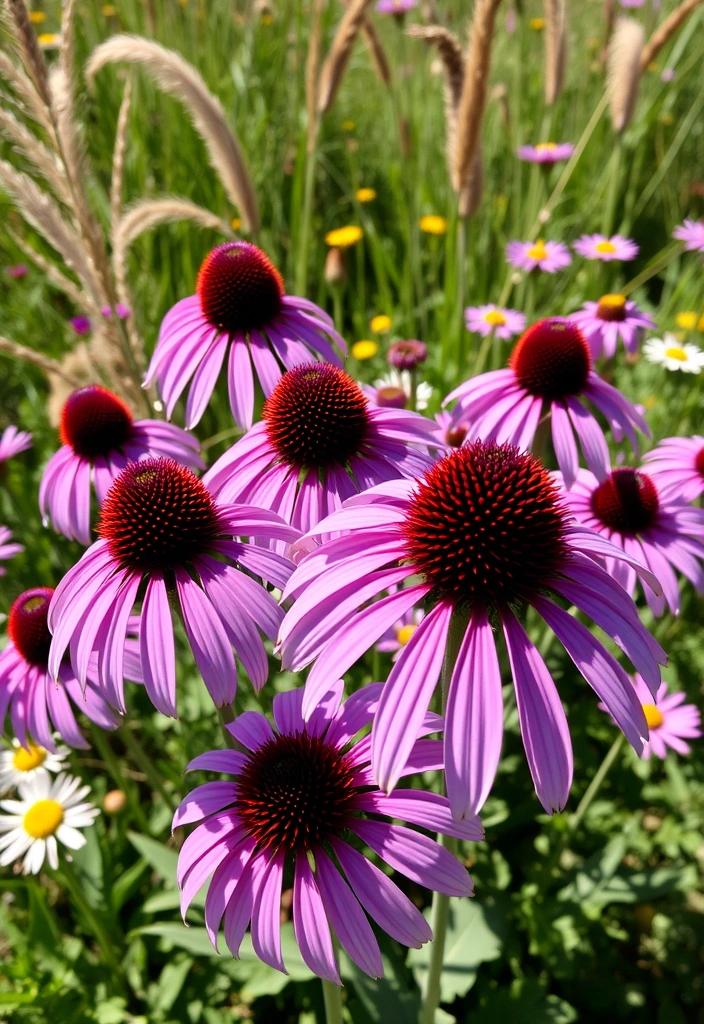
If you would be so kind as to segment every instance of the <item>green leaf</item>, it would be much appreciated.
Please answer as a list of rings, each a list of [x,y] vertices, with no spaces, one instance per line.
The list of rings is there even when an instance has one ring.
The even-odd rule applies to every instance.
[[[345,978],[350,980],[361,1005],[371,1021],[375,1024],[383,1022],[387,1024],[416,1024],[420,1007],[420,996],[418,992],[403,988],[395,976],[387,957],[382,957],[385,978],[373,979],[360,970],[344,953],[341,957],[341,970]]]
[[[173,947],[184,949],[195,955],[214,957],[218,956],[210,942],[205,928],[187,927],[182,922],[163,922],[148,925],[135,929],[129,934],[134,935],[152,935],[162,939]]]
[[[441,998],[444,1003],[451,1003],[456,997],[465,995],[475,982],[479,964],[497,959],[501,954],[502,948],[503,920],[495,909],[471,900],[452,898],[450,902],[450,916],[446,941],[444,964],[441,982]],[[426,982],[431,945],[427,944],[419,950],[410,950],[409,962],[419,987],[423,992]],[[425,916],[430,917],[429,909]]]
[[[176,886],[176,877],[178,858],[178,853],[155,840],[141,834],[130,831],[127,835],[129,840],[137,851],[161,877],[168,886]]]
[[[683,891],[696,889],[698,885],[698,873],[695,865],[689,864],[682,868],[662,868],[628,874],[616,874],[594,892],[587,902],[596,905],[606,905],[612,903],[641,903],[648,902],[673,891]]]
[[[500,988],[493,991],[481,1000],[480,1010],[472,1014],[472,1024],[505,1024],[511,1022],[530,1024],[571,1024],[579,1018],[574,1008],[564,1001],[553,995],[546,995],[536,978],[516,979],[509,988]]]
[[[166,1014],[173,1006],[181,992],[193,964],[193,958],[186,956],[179,962],[169,962],[162,971],[156,986],[156,996],[152,1002],[152,1010],[156,1013]]]

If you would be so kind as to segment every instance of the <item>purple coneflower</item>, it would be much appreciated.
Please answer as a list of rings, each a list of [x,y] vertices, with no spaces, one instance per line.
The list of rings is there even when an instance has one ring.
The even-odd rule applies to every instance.
[[[549,165],[569,159],[574,154],[574,145],[567,143],[558,144],[551,142],[537,144],[536,146],[524,145],[518,148],[517,154],[519,158],[525,161],[545,165]]]
[[[329,364],[315,363],[295,367],[283,376],[264,405],[262,420],[216,462],[203,479],[210,492],[222,502],[240,502],[270,509],[305,533],[352,495],[385,480],[416,476],[432,464],[426,446],[437,447],[434,423],[416,413],[400,409],[372,407],[357,383],[344,371]]]
[[[11,559],[16,555],[24,551],[24,547],[20,544],[16,543],[11,543],[12,532],[8,527],[0,526],[0,562]],[[0,576],[6,575],[6,568],[0,564]]]
[[[67,647],[77,679],[84,683],[90,651],[98,651],[99,680],[110,703],[122,711],[124,703],[120,654],[132,607],[143,592],[138,641],[146,690],[157,711],[175,718],[177,713],[174,634],[171,609],[178,609],[199,670],[217,707],[231,703],[236,693],[237,677],[233,647],[256,688],[262,688],[268,674],[267,654],[257,629],[274,638],[283,614],[272,596],[248,571],[282,589],[293,567],[292,562],[255,541],[245,544],[239,537],[252,535],[261,540],[295,541],[300,534],[272,512],[246,506],[218,503],[199,479],[187,468],[170,459],[147,458],[128,465],[111,486],[103,502],[97,530],[99,537],[58,585],[49,610],[49,626],[53,634],[48,664],[52,678],[58,677]]]
[[[25,749],[29,749],[29,736],[51,751],[55,751],[54,730],[69,746],[83,748],[89,747],[78,725],[73,705],[102,729],[115,729],[121,718],[107,703],[97,683],[97,656],[90,655],[84,687],[80,683],[68,663],[62,662],[56,679],[48,672],[48,659],[51,641],[47,618],[50,602],[54,593],[52,588],[38,587],[24,592],[12,603],[7,622],[8,642],[0,654],[0,729],[3,725],[8,709],[13,733]],[[121,669],[131,681],[142,682],[137,641],[124,638],[119,655]],[[129,624],[130,631],[136,630],[136,619]]]
[[[401,340],[392,344],[389,349],[388,356],[388,360],[389,364],[400,370],[412,370],[426,361],[427,357],[427,348],[423,342],[416,340]]]
[[[618,429],[629,438],[635,451],[637,445],[634,426],[649,435],[648,425],[632,404],[593,371],[590,347],[578,326],[564,318],[549,318],[532,325],[516,343],[507,368],[482,374],[462,384],[447,396],[444,403],[459,399],[452,413],[454,423],[469,423],[468,439],[507,441],[524,450],[532,445],[540,418],[550,413],[553,445],[559,466],[569,488],[576,477],[579,462],[576,435],[590,469],[602,480],[608,475],[610,464],[608,447],[601,427],[583,402],[586,398],[604,415],[615,433]]]
[[[572,751],[566,718],[550,673],[514,613],[519,607],[532,606],[559,638],[582,675],[602,699],[635,749],[639,751],[648,728],[626,673],[586,627],[557,603],[562,597],[582,611],[617,642],[655,690],[664,653],[641,624],[633,601],[594,559],[603,555],[628,562],[657,589],[653,575],[626,553],[588,529],[574,524],[551,478],[538,459],[511,446],[475,441],[449,453],[418,481],[390,481],[353,498],[316,527],[315,534],[346,531],[343,537],[329,541],[303,558],[284,591],[284,598],[297,597],[282,626],[279,643],[285,668],[297,671],[317,658],[306,683],[303,710],[307,718],[335,679],[348,670],[409,608],[426,599],[426,615],[400,655],[383,690],[372,733],[372,762],[376,784],[389,793],[398,781],[440,675],[448,645],[458,652],[448,689],[444,756],[448,796],[456,819],[477,813],[490,791],[499,760],[503,727],[502,684],[493,625],[501,624],[509,654],[524,745],[538,796],[548,812],[564,807],[572,778]],[[370,604],[375,596],[415,578],[411,585]]]
[[[615,261],[626,261],[634,259],[638,255],[639,247],[633,240],[627,239],[619,235],[615,235],[608,238],[600,234],[584,235],[573,244],[574,250],[580,255],[588,259],[599,260],[606,262]]]
[[[670,747],[681,755],[687,755],[692,751],[685,739],[696,739],[702,736],[700,710],[693,704],[684,704],[687,696],[682,690],[668,694],[668,685],[665,681],[660,686],[654,699],[640,676],[636,674],[633,681],[637,696],[641,703],[649,728],[649,740],[645,742],[642,757],[647,760],[653,755],[664,760]]]
[[[539,269],[548,273],[554,273],[568,266],[571,262],[571,256],[566,246],[559,242],[539,240],[535,242],[510,241],[506,247],[506,258],[509,263],[516,268],[528,271]]]
[[[684,241],[686,250],[704,252],[704,221],[696,221],[689,219],[685,219],[683,224],[676,227],[673,232],[673,237],[679,240]]]
[[[687,503],[694,501],[704,493],[704,437],[697,435],[690,438],[672,437],[664,439],[658,446],[642,457],[647,464],[648,475],[654,480],[660,491],[669,500]]]
[[[161,456],[172,458],[194,470],[206,467],[199,454],[200,444],[193,435],[178,427],[156,420],[135,421],[128,407],[117,395],[97,385],[91,385],[71,393],[63,408],[58,432],[63,446],[50,458],[42,478],[39,494],[40,512],[45,519],[50,518],[55,529],[65,536],[86,545],[91,544],[91,484],[95,487],[98,503],[102,505],[108,491],[119,474],[128,464],[146,456]]]
[[[487,337],[492,331],[496,337],[508,341],[514,334],[519,334],[525,329],[526,317],[523,313],[513,310],[497,307],[493,303],[476,307],[467,307],[464,312],[467,330]]]
[[[211,751],[191,761],[187,770],[202,769],[233,774],[235,781],[206,783],[193,791],[178,808],[172,826],[201,822],[181,847],[177,875],[183,912],[212,873],[205,905],[205,925],[215,949],[222,917],[226,944],[236,958],[251,918],[252,945],[259,959],[285,973],[281,950],[280,903],[284,873],[293,875],[293,920],[295,936],[304,961],[316,975],[340,984],[331,931],[354,962],[371,977],[383,976],[380,950],[366,914],[397,941],[417,949],[433,935],[422,914],[392,880],[358,849],[359,842],[376,853],[386,864],[422,886],[455,896],[472,895],[472,881],[460,862],[432,838],[419,831],[379,819],[390,817],[465,840],[480,841],[484,833],[476,816],[461,824],[453,821],[447,799],[418,789],[399,790],[391,797],[377,790],[370,770],[370,736],[354,742],[355,735],[371,721],[382,684],[369,684],[340,705],[342,683],[331,683],[328,695],[304,721],[301,689],[275,695],[273,705],[274,729],[262,713],[247,711],[226,727],[247,752]],[[417,739],[442,729],[442,719],[432,713],[421,717],[412,739],[402,774],[407,775],[442,767],[442,745],[438,740]]]
[[[157,380],[169,419],[180,396],[192,378],[185,414],[187,428],[193,428],[201,418],[214,389],[228,350],[228,386],[231,410],[237,425],[246,428],[252,426],[254,399],[252,364],[266,397],[270,395],[284,370],[318,357],[340,366],[340,360],[331,344],[332,340],[346,353],[346,343],[337,333],[329,316],[311,301],[285,294],[282,277],[266,255],[254,245],[239,241],[218,246],[205,258],[198,275],[195,294],[178,302],[165,316],[145,380],[146,385]]]
[[[632,356],[637,352],[639,340],[644,329],[652,329],[656,326],[650,315],[641,312],[633,301],[629,300],[623,294],[605,294],[596,302],[585,302],[582,309],[569,315],[568,319],[577,324],[589,343],[593,360],[603,356],[608,360],[614,357],[619,336],[627,352]]]
[[[14,425],[10,425],[4,431],[0,437],[0,463],[3,463],[23,451],[32,447],[32,434],[27,432],[21,431]]]
[[[704,545],[696,538],[704,536],[704,511],[675,503],[660,494],[654,480],[647,473],[628,467],[615,468],[601,483],[588,471],[579,469],[576,482],[562,495],[568,507],[579,523],[600,534],[651,570],[661,585],[662,592],[654,593],[645,579],[641,583],[649,606],[654,615],[662,614],[667,604],[673,614],[678,614],[680,600],[676,569],[688,578],[699,592],[704,592],[704,571],[696,559],[704,557]],[[605,563],[608,572],[630,595],[635,589],[636,573],[628,564],[608,558]]]

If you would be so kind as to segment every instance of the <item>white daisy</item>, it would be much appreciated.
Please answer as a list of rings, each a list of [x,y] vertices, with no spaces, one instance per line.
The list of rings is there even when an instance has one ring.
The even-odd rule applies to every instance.
[[[405,394],[407,403],[410,402],[411,389],[412,383],[410,371],[392,368],[386,375],[374,382],[374,388],[381,392],[399,390]],[[416,388],[416,400],[415,407],[418,412],[427,408],[433,392],[433,388],[428,382],[419,381]],[[382,401],[377,404],[387,404]]]
[[[4,793],[25,781],[31,780],[47,773],[55,774],[65,767],[64,762],[69,753],[69,749],[64,746],[58,747],[55,754],[40,746],[28,741],[29,745],[28,749],[22,746],[17,739],[12,739],[12,748],[0,750],[0,793]]]
[[[46,857],[54,870],[58,867],[58,842],[73,850],[81,848],[87,842],[79,830],[92,824],[99,810],[83,800],[90,791],[89,785],[79,788],[81,780],[62,773],[52,780],[47,772],[30,780],[26,780],[17,787],[20,799],[0,801],[0,809],[8,813],[0,815],[0,846],[0,865],[5,866],[23,856],[23,874],[38,874]]]
[[[666,332],[662,339],[650,339],[644,346],[644,354],[649,361],[662,364],[669,370],[677,370],[689,373],[699,374],[704,366],[704,351],[692,344],[682,344],[674,334]]]

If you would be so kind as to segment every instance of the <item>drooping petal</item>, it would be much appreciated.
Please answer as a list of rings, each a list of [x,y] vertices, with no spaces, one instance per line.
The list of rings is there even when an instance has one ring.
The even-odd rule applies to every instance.
[[[315,975],[337,984],[341,984],[326,913],[321,894],[305,853],[300,853],[296,855],[293,895],[293,919],[295,936],[304,961]]]

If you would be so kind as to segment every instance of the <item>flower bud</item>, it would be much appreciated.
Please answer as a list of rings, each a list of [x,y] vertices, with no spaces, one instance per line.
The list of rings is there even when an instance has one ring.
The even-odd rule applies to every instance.
[[[388,362],[393,366],[401,370],[412,370],[425,361],[427,357],[427,348],[423,343],[417,340],[405,340],[396,342],[390,346],[388,354]]]

